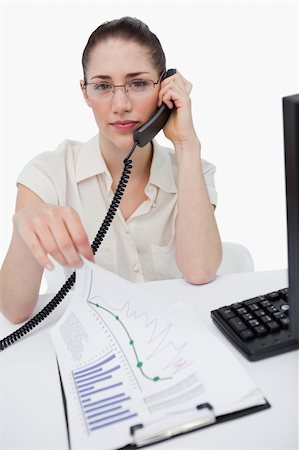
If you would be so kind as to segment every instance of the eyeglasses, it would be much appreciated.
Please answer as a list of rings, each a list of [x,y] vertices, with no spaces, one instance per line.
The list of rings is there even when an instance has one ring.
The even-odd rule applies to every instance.
[[[114,85],[110,83],[106,82],[89,83],[85,82],[84,84],[84,88],[90,86],[88,94],[92,97],[96,99],[107,100],[112,98],[115,93],[115,89],[119,87],[123,87],[127,95],[138,98],[143,98],[151,94],[158,83],[159,83],[161,77],[155,82],[151,80],[147,80],[137,79],[121,85]]]

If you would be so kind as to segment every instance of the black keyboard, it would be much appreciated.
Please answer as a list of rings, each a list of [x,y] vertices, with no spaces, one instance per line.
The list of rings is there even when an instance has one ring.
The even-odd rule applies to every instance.
[[[279,290],[226,306],[220,308],[211,312],[211,316],[214,322],[227,337],[248,360],[255,361],[289,351],[298,348],[299,344],[293,337],[290,330],[290,326],[288,296],[288,288]]]

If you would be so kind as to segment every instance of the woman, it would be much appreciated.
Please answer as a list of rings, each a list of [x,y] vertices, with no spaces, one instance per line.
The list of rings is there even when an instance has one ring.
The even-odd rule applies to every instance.
[[[92,110],[100,133],[85,144],[65,139],[55,152],[42,153],[27,164],[18,178],[18,188],[11,243],[1,270],[0,287],[0,305],[2,313],[15,324],[24,321],[32,312],[37,300],[43,269],[54,270],[50,255],[69,272],[82,265],[82,256],[135,282],[172,278],[182,276],[189,282],[197,284],[206,283],[213,279],[221,260],[221,243],[214,215],[216,199],[213,182],[214,166],[200,159],[201,147],[192,122],[190,94],[192,86],[179,72],[162,80],[166,67],[164,54],[159,41],[143,22],[127,17],[102,24],[92,33],[84,50],[82,61],[84,77],[80,84],[85,101]],[[94,257],[90,245],[108,209],[123,169],[123,162],[132,146],[134,132],[153,115],[163,101],[173,111],[163,131],[173,145],[174,150],[162,147],[154,141],[141,148],[137,147],[132,157],[133,165],[131,176],[116,215],[98,252]]]

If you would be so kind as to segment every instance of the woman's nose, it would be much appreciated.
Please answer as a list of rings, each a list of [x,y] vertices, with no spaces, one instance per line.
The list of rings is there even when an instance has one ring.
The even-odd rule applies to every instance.
[[[125,90],[125,86],[120,86],[115,89],[115,93],[113,94],[112,105],[112,111],[115,113],[120,113],[131,110],[132,104],[130,99]]]

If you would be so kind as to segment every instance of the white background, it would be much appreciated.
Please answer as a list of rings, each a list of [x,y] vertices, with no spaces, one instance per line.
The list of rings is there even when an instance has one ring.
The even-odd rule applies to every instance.
[[[9,244],[12,228],[11,222],[16,192],[15,181],[18,174],[27,161],[40,152],[55,149],[64,138],[86,141],[98,131],[92,114],[81,97],[79,81],[82,76],[81,57],[83,49],[91,32],[102,22],[126,15],[136,16],[146,22],[160,40],[166,54],[168,68],[175,67],[193,83],[192,97],[194,121],[202,144],[202,156],[217,166],[216,183],[219,196],[216,214],[222,240],[239,242],[247,246],[254,258],[256,271],[287,267],[284,167],[281,97],[298,92],[298,2],[285,1],[151,2],[1,2],[2,55],[1,59],[2,117],[0,208],[1,219],[0,262],[2,262]],[[157,139],[162,143],[169,143],[161,133]]]

